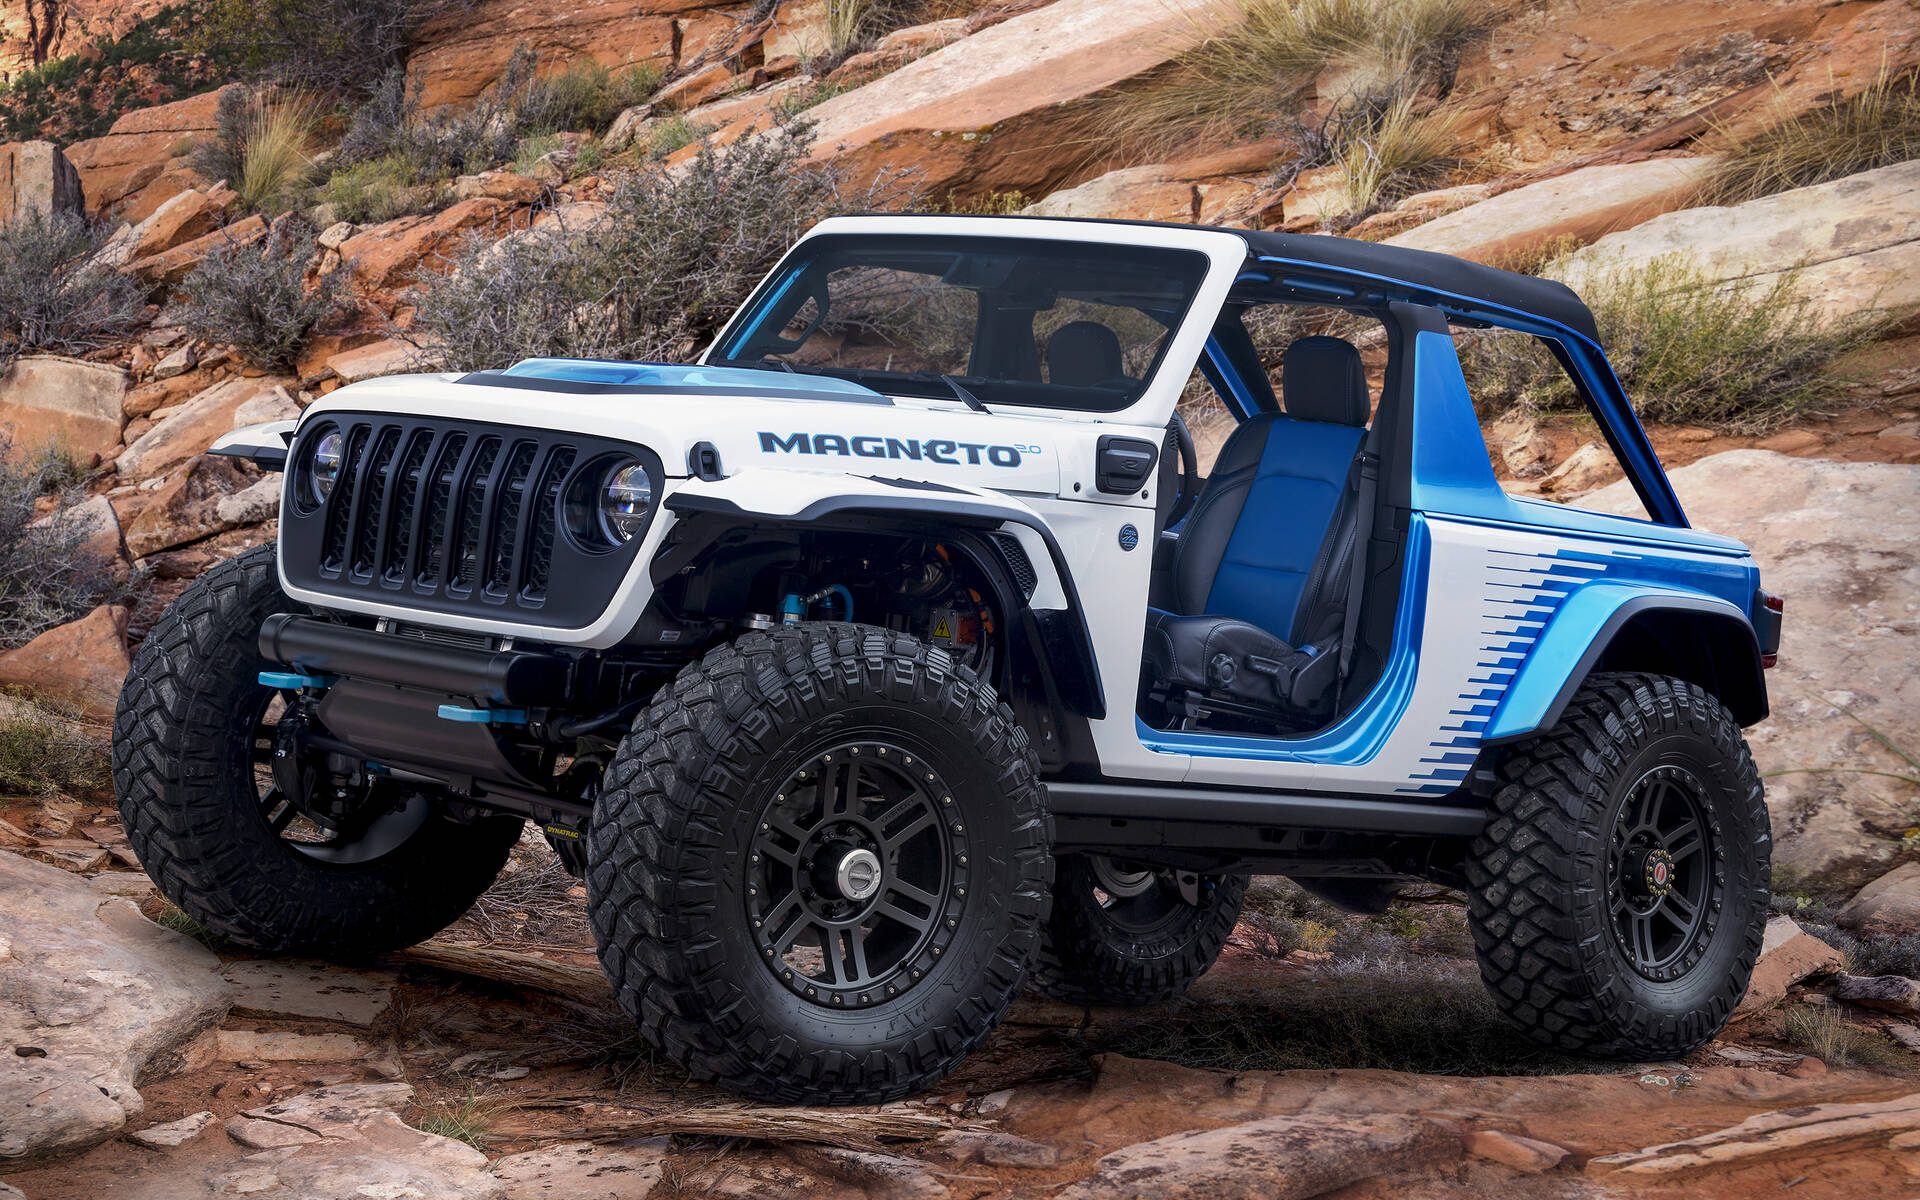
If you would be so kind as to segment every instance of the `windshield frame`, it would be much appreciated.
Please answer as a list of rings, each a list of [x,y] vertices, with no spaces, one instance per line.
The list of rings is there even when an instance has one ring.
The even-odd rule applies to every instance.
[[[720,356],[720,349],[743,332],[748,317],[770,301],[772,292],[782,287],[797,258],[811,255],[809,244],[816,238],[846,234],[908,238],[941,237],[986,241],[1049,241],[1194,251],[1206,256],[1206,268],[1183,314],[1168,333],[1136,399],[1115,409],[990,402],[991,410],[1164,426],[1203,348],[1214,317],[1248,254],[1246,242],[1236,234],[1222,230],[1018,217],[950,217],[906,215],[833,218],[814,227],[767,274],[700,357],[702,364],[740,366]],[[909,390],[892,387],[893,381],[876,378],[861,382],[886,394],[930,402],[963,405],[959,398],[938,381]]]

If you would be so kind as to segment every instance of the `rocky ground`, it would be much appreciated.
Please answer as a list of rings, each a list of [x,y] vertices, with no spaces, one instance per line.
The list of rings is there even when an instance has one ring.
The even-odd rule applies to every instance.
[[[1880,339],[1837,364],[1841,400],[1761,434],[1656,422],[1649,431],[1694,522],[1751,543],[1788,613],[1771,719],[1751,732],[1775,824],[1779,912],[1749,1003],[1723,1037],[1683,1063],[1619,1065],[1551,1058],[1516,1042],[1478,992],[1456,897],[1421,888],[1383,918],[1345,918],[1263,883],[1222,963],[1181,1003],[1139,1013],[1069,1009],[1031,998],[941,1092],[880,1109],[830,1113],[743,1106],[652,1061],[607,995],[582,918],[583,894],[536,845],[469,916],[432,943],[389,961],[340,965],[263,961],[211,945],[146,885],[97,779],[0,799],[0,1196],[537,1197],[744,1196],[1681,1197],[1920,1194],[1920,683],[1920,169],[1908,161],[1730,206],[1695,203],[1723,140],[1920,63],[1920,10],[1909,0],[1546,0],[1522,5],[1455,63],[1447,96],[1477,154],[1454,178],[1364,214],[1348,210],[1332,167],[1293,171],[1268,133],[1139,151],[1097,136],[1103,103],[1164,77],[1206,26],[1201,0],[954,0],[835,59],[821,1],[606,0],[534,11],[515,0],[478,0],[422,31],[406,71],[427,106],[470,106],[524,43],[552,68],[587,59],[659,67],[663,85],[593,138],[567,130],[537,159],[445,179],[423,212],[355,224],[322,203],[295,215],[252,212],[233,188],[195,172],[189,150],[216,135],[220,91],[180,94],[148,67],[128,68],[131,104],[97,137],[0,145],[0,225],[31,209],[84,212],[116,227],[99,260],[134,277],[151,303],[134,333],[81,357],[27,353],[0,370],[0,423],[27,449],[58,442],[81,468],[73,504],[40,509],[122,582],[111,601],[0,656],[1,693],[0,734],[36,722],[83,759],[101,738],[130,655],[167,601],[211,563],[272,538],[279,479],[205,454],[214,437],[240,425],[290,417],[331,389],[415,365],[405,288],[445,266],[462,241],[599,221],[611,178],[673,128],[731,145],[802,109],[817,129],[813,158],[850,172],[906,171],[932,203],[1057,215],[1145,218],[1345,233],[1511,265],[1579,244],[1570,272],[1686,249],[1724,287],[1791,277],[1822,315],[1884,317]],[[187,333],[168,315],[175,288],[212,253],[298,217],[318,234],[307,276],[347,279],[353,307],[273,372]],[[1488,414],[1495,469],[1514,492],[1632,512],[1634,502],[1586,417],[1515,410]],[[161,12],[158,0],[0,0],[0,70],[10,79]],[[1303,89],[1303,112],[1323,113],[1354,81],[1339,66]]]
[[[1391,1197],[1727,1197],[1786,1187],[1812,1198],[1900,1194],[1920,1167],[1919,1041],[1920,983],[1849,976],[1840,952],[1777,916],[1752,996],[1723,1037],[1683,1062],[1624,1065],[1565,1059],[1517,1043],[1477,992],[1457,898],[1428,888],[1405,898],[1388,918],[1340,920],[1283,883],[1261,884],[1223,961],[1182,1002],[1149,1011],[1085,1010],[1024,997],[1003,1029],[936,1093],[880,1108],[826,1111],[743,1105],[649,1060],[592,966],[577,889],[530,847],[505,885],[441,939],[391,960],[347,966],[251,958],[196,942],[138,874],[118,869],[83,875],[0,852],[0,1042],[0,1185],[35,1200],[88,1197],[345,1196],[581,1200],[699,1195],[758,1197]],[[1920,886],[1897,881],[1846,918],[1856,929],[1920,919]],[[60,814],[14,807],[8,821],[30,827]]]

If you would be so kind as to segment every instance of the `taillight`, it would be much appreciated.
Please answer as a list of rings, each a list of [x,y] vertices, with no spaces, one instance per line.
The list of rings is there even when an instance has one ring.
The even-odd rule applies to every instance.
[[[1764,590],[1759,590],[1756,632],[1760,640],[1762,669],[1777,666],[1781,630],[1784,612],[1784,597]]]

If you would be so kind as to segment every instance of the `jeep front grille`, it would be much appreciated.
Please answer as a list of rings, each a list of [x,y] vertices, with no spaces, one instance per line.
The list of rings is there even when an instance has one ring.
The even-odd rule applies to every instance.
[[[441,613],[470,613],[540,625],[574,628],[590,623],[610,601],[642,538],[610,546],[589,519],[600,475],[639,459],[660,480],[658,457],[639,447],[563,432],[374,415],[329,414],[308,422],[290,453],[289,497],[281,542],[282,565],[291,583],[316,592]],[[343,462],[330,495],[320,504],[310,485],[310,448],[318,437],[335,430],[343,434]],[[568,580],[563,600],[548,594],[554,579]]]

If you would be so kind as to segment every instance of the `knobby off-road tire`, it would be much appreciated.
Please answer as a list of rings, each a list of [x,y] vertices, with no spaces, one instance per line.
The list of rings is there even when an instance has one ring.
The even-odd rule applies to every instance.
[[[263,813],[252,761],[254,723],[273,694],[256,679],[268,665],[255,647],[261,623],[268,614],[298,610],[279,588],[274,546],[255,548],[209,570],[168,607],[138,651],[121,694],[114,728],[112,772],[125,831],[142,865],[163,894],[188,915],[228,941],[257,950],[350,958],[380,953],[422,941],[458,918],[495,878],[524,823],[515,818],[486,818],[462,825],[432,814],[403,843],[370,861],[350,864],[319,861],[272,831]]]
[[[1073,1004],[1132,1006],[1159,1003],[1180,995],[1213,965],[1238,921],[1249,879],[1243,875],[1199,876],[1197,905],[1184,899],[1171,872],[1137,869],[1091,856],[1075,855],[1060,858],[1052,909],[1030,973],[1032,985],[1051,998]]]
[[[1554,729],[1513,749],[1496,762],[1491,822],[1473,843],[1466,870],[1471,889],[1470,921],[1484,980],[1500,1008],[1534,1040],[1555,1049],[1623,1059],[1662,1059],[1682,1055],[1704,1044],[1725,1024],[1745,990],[1761,944],[1768,906],[1770,834],[1762,787],[1740,729],[1718,701],[1695,684],[1651,674],[1597,674],[1583,685]]]
[[[1052,873],[1037,762],[1024,732],[990,687],[943,652],[902,634],[855,624],[809,623],[748,635],[692,663],[640,714],[609,767],[589,836],[588,903],[601,959],[619,1000],[654,1045],[693,1075],[765,1101],[848,1104],[887,1101],[931,1086],[986,1038],[1014,999],[1046,913]],[[861,888],[836,872],[867,848],[874,853],[874,895],[846,900]],[[924,906],[896,888],[902,884],[936,901]]]

